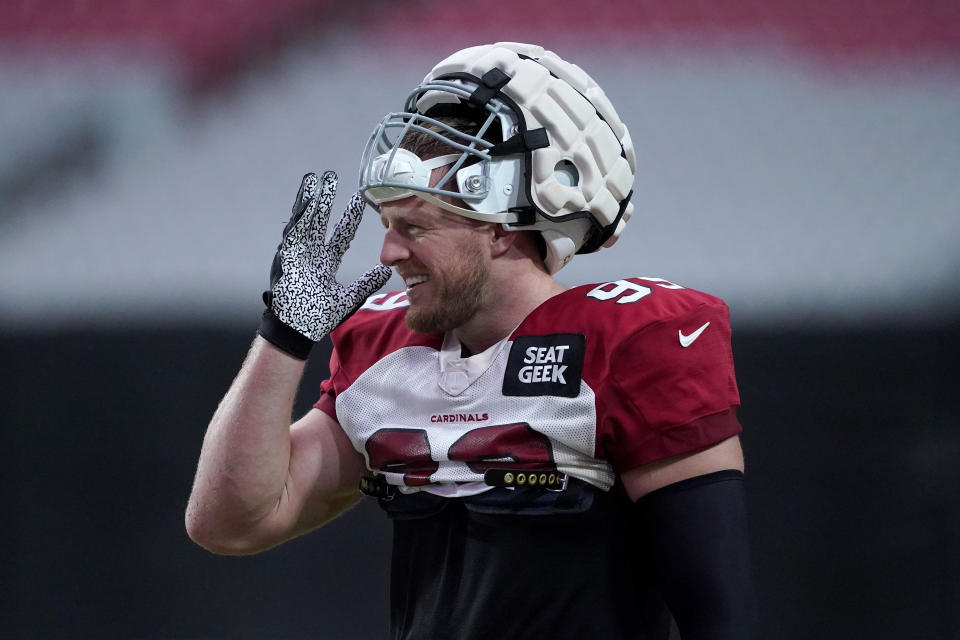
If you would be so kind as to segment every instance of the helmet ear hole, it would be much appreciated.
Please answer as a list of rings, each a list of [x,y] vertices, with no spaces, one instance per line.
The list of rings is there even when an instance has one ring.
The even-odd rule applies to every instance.
[[[554,175],[558,183],[564,186],[571,187],[575,187],[579,185],[580,177],[579,173],[574,164],[568,160],[562,160],[555,165],[554,171]]]

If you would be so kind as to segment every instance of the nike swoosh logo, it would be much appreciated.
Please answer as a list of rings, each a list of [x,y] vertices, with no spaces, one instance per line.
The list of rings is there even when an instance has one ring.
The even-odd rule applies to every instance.
[[[711,323],[707,322],[692,333],[688,335],[683,334],[682,330],[678,331],[679,341],[682,347],[689,347],[703,332]]]

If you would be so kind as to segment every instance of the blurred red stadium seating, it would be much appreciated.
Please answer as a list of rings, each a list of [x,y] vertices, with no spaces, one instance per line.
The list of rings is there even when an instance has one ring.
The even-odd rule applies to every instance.
[[[337,4],[332,0],[215,0],[200,2],[177,0],[154,2],[143,0],[105,0],[86,2],[75,0],[20,1],[0,19],[0,43],[50,51],[55,54],[76,49],[127,51],[168,58],[185,67],[192,79],[201,83],[231,71],[263,50],[283,41],[285,35],[299,32],[301,23],[314,24],[317,15]]]
[[[960,57],[960,3],[953,0],[839,0],[831,3],[820,0],[720,0],[689,2],[658,0],[613,0],[597,3],[550,0],[532,0],[478,4],[437,0],[410,0],[401,4],[382,1],[355,3],[332,0],[227,0],[150,2],[146,0],[30,0],[10,3],[0,24],[0,45],[38,48],[55,52],[80,48],[131,51],[172,58],[197,83],[212,81],[292,37],[323,25],[335,25],[341,20],[372,32],[372,37],[413,45],[437,38],[473,42],[514,37],[526,31],[532,39],[547,34],[565,39],[596,40],[598,32],[627,44],[680,39],[686,47],[719,39],[767,37],[810,55],[899,58],[930,54],[953,59]]]

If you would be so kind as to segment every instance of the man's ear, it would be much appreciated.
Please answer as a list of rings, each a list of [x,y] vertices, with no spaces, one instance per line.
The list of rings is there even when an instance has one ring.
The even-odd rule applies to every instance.
[[[491,236],[491,257],[498,257],[506,253],[515,243],[520,233],[516,231],[510,231],[506,229],[500,223],[493,225],[493,232]]]

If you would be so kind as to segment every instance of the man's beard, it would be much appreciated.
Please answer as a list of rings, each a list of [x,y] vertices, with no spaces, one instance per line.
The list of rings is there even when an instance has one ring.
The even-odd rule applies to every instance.
[[[489,274],[483,265],[482,249],[476,244],[465,243],[460,248],[456,261],[448,265],[441,279],[431,278],[430,282],[435,288],[432,298],[427,305],[417,306],[411,304],[406,313],[406,325],[415,332],[427,334],[447,332],[465,324],[479,311],[488,305],[490,297],[490,287]]]

